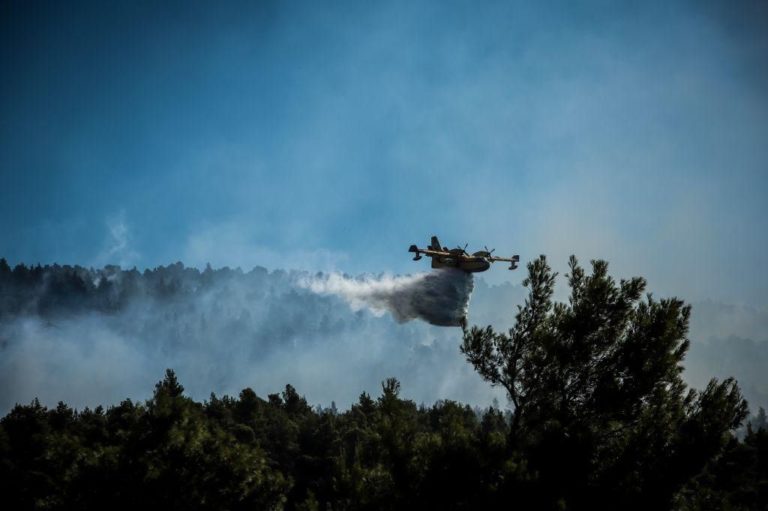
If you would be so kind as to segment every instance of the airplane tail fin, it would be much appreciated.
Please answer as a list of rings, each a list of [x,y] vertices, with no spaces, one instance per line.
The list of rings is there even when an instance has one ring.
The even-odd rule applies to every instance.
[[[436,236],[432,236],[430,248],[433,250],[439,251],[443,249],[442,248],[438,239]]]

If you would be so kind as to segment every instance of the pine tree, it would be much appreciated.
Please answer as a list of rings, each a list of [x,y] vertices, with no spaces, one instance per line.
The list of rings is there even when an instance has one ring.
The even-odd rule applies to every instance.
[[[702,393],[687,389],[681,377],[682,363],[690,341],[686,339],[691,308],[676,298],[656,300],[650,294],[641,299],[646,282],[639,277],[617,283],[608,275],[605,261],[592,261],[592,275],[587,275],[573,256],[570,260],[570,272],[567,276],[571,291],[568,304],[552,301],[556,276],[543,256],[528,264],[529,297],[517,312],[515,325],[506,333],[498,333],[491,327],[465,329],[462,351],[484,379],[505,389],[514,407],[510,429],[510,445],[527,461],[533,483],[527,486],[532,498],[547,500],[553,507],[564,506],[574,509],[600,507],[667,509],[675,492],[724,449],[732,431],[745,418],[747,407],[734,380],[712,381]]]

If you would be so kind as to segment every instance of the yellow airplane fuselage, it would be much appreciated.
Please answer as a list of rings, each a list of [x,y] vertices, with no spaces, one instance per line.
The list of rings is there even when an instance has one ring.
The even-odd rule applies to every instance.
[[[431,266],[433,268],[457,268],[470,273],[487,271],[490,267],[490,263],[483,258],[479,257],[453,256],[437,256],[432,257]]]

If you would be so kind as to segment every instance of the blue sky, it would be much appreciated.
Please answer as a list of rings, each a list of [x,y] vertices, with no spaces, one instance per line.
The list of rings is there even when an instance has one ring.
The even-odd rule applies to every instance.
[[[617,276],[644,275],[656,294],[766,306],[768,230],[768,12],[765,2],[518,2],[131,2],[5,2],[0,6],[0,253],[11,262],[154,266],[179,260],[191,265],[235,265],[403,273],[427,268],[410,260],[405,248],[438,233],[445,244],[494,245],[499,253],[518,252],[525,261],[543,252],[562,270],[568,255],[609,260]],[[497,269],[484,275],[492,282],[523,277]]]

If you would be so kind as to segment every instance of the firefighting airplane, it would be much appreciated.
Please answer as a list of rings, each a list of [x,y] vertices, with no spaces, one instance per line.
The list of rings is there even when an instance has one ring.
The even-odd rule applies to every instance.
[[[498,261],[505,261],[511,263],[509,270],[513,270],[518,267],[519,255],[514,255],[510,258],[492,256],[492,252],[496,249],[489,251],[485,246],[485,250],[475,252],[470,255],[465,251],[466,247],[462,248],[449,249],[441,246],[437,236],[432,236],[431,241],[431,245],[426,249],[421,249],[414,245],[409,246],[408,251],[415,254],[413,261],[421,260],[423,254],[431,258],[431,268],[457,268],[469,273],[480,272],[487,271],[490,267],[491,263]]]

